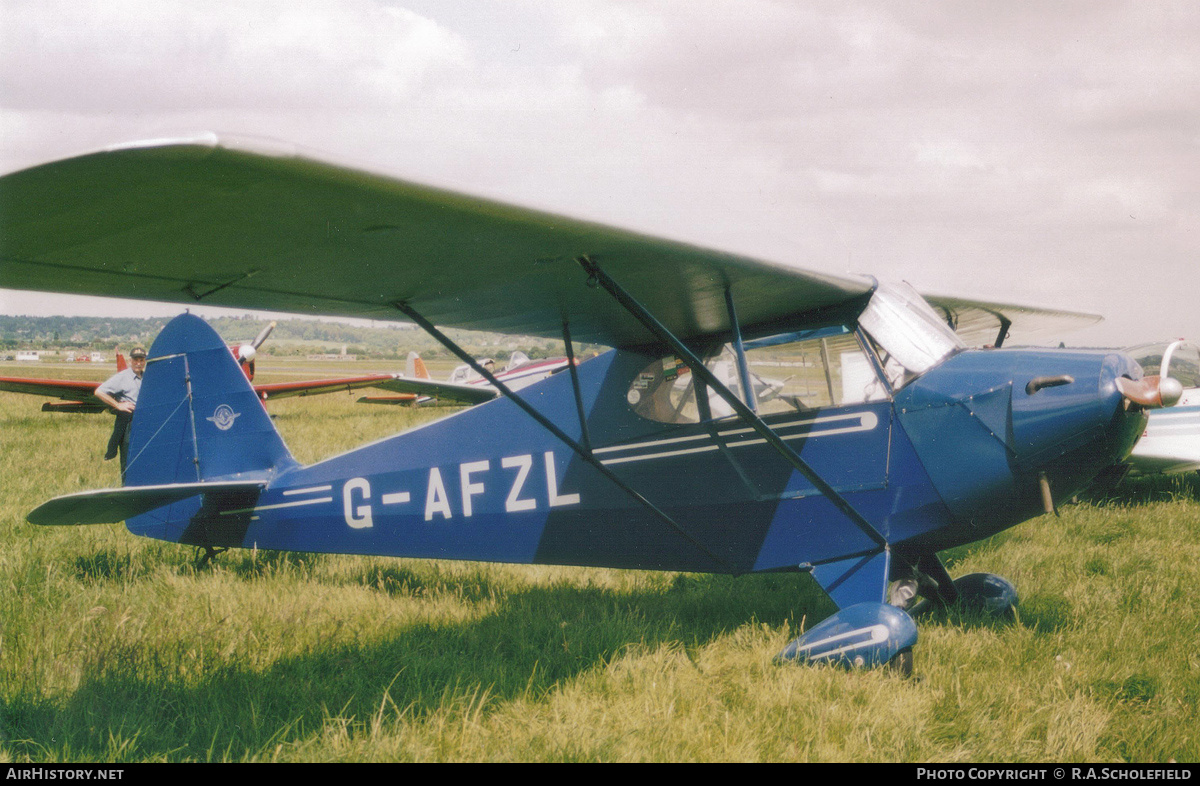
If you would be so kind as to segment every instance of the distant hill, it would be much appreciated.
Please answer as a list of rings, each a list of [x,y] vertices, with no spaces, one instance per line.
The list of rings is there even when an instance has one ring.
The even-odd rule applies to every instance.
[[[283,356],[347,352],[358,356],[402,359],[411,351],[416,351],[428,359],[450,355],[433,339],[413,325],[385,323],[367,326],[303,319],[281,319],[262,350],[265,354]],[[170,318],[80,317],[54,316],[44,317],[0,315],[0,348],[7,350],[93,350],[108,351],[140,344],[149,346]],[[562,342],[548,339],[449,329],[447,335],[475,355],[505,360],[512,351],[519,349],[534,359],[565,354]],[[226,341],[232,343],[252,340],[269,322],[254,316],[205,318]],[[575,347],[579,354],[599,347],[587,345]]]

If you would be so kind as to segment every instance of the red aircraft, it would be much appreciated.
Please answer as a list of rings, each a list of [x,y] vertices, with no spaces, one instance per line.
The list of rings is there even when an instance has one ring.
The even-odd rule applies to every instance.
[[[109,408],[93,395],[101,381],[91,381],[30,378],[26,377],[0,377],[0,391],[4,391],[56,398],[61,400],[46,402],[41,406],[44,412],[99,413]],[[352,390],[379,385],[394,379],[392,374],[375,374],[351,377],[261,384],[252,385],[255,391],[262,400],[299,396],[304,396]],[[231,345],[230,349],[248,379],[253,383],[257,350],[276,326],[273,321],[249,343]],[[124,355],[117,352],[117,371],[125,370],[126,366]]]

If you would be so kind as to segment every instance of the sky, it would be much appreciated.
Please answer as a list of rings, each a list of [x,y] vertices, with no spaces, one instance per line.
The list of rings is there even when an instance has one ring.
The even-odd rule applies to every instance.
[[[854,2],[519,0],[204,0],[0,0],[0,174],[122,142],[214,132],[284,141],[381,173],[819,271],[906,280],[922,291],[1103,314],[1105,322],[1060,338],[1079,346],[1119,346],[1170,337],[1200,338],[1200,3],[1184,2],[929,2]],[[180,307],[102,302],[0,290],[0,313],[171,315]]]

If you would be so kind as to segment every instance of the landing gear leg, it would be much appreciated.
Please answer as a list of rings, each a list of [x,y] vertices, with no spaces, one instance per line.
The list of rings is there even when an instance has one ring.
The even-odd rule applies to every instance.
[[[891,582],[888,593],[888,604],[901,609],[908,609],[919,595],[919,583],[914,577]]]
[[[1014,586],[1004,578],[988,573],[973,573],[953,581],[935,554],[924,554],[914,562],[900,565],[889,594],[889,603],[893,598],[911,604],[917,594],[924,600],[911,607],[910,612],[914,617],[937,608],[946,608],[957,604],[965,610],[982,613],[995,618],[1004,618],[1012,615],[1018,602],[1018,596]]]
[[[889,589],[889,603],[903,609],[914,607],[918,597],[925,599],[926,603],[920,604],[920,608],[931,604],[935,606],[942,607],[952,604],[958,600],[958,590],[942,564],[934,554],[919,556],[914,563],[897,560],[893,565],[893,581]]]

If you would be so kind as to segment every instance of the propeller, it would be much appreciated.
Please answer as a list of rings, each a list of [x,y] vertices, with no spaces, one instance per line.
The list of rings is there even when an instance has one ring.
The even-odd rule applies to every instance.
[[[1136,381],[1125,377],[1118,378],[1116,382],[1117,388],[1129,402],[1148,408],[1156,408],[1172,406],[1178,402],[1183,392],[1182,384],[1178,380],[1171,377],[1161,377],[1157,375],[1152,375]]]
[[[276,326],[277,322],[273,321],[264,327],[250,343],[239,345],[237,352],[238,359],[242,362],[249,362],[254,360],[257,354],[257,350],[266,340]]]
[[[257,350],[266,340],[276,326],[277,322],[273,321],[266,326],[260,332],[251,343],[250,346]]]

